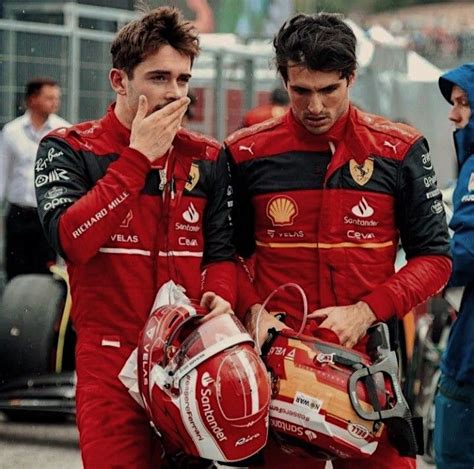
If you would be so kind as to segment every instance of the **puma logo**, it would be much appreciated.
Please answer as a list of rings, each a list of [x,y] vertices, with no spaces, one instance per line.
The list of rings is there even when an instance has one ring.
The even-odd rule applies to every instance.
[[[253,142],[250,146],[240,145],[239,147],[239,151],[247,151],[252,155],[254,155],[254,153],[252,149],[255,144],[255,142]]]
[[[397,153],[397,148],[396,148],[399,144],[401,142],[399,142],[395,144],[388,142],[390,141],[386,141],[388,140],[384,141],[383,146],[385,146],[391,148],[396,155]]]

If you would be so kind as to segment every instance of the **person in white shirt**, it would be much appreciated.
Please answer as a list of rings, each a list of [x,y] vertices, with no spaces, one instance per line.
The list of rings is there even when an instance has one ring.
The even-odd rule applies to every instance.
[[[27,83],[25,90],[26,112],[21,116],[6,124],[2,131],[0,154],[0,202],[8,204],[5,227],[5,256],[6,274],[8,281],[17,275],[31,273],[48,273],[48,265],[56,261],[56,254],[46,240],[37,213],[37,206],[34,183],[34,169],[37,150],[40,140],[52,130],[61,127],[68,127],[70,123],[55,114],[60,106],[61,91],[57,82],[49,78],[35,78]],[[62,177],[51,173],[51,177]],[[52,193],[52,204],[56,196]]]

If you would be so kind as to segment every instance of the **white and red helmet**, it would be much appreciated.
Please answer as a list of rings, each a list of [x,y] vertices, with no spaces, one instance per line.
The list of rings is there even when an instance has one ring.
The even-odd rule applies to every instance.
[[[270,382],[264,365],[253,346],[253,341],[234,315],[227,314],[219,315],[204,322],[200,321],[202,310],[189,306],[170,306],[159,307],[149,318],[141,334],[138,350],[138,375],[139,387],[149,418],[161,435],[165,447],[170,453],[183,452],[191,456],[224,462],[240,461],[253,455],[265,446],[267,440],[270,394]]]
[[[289,328],[274,334],[274,339],[265,353],[264,360],[272,375],[272,395],[270,409],[270,428],[286,452],[310,456],[321,459],[344,458],[364,458],[374,454],[382,434],[383,422],[404,417],[408,410],[397,381],[397,366],[395,354],[381,347],[377,348],[384,353],[375,361],[367,355],[315,337],[298,335]],[[385,333],[385,329],[379,333],[380,338]],[[335,336],[331,331],[321,330]]]

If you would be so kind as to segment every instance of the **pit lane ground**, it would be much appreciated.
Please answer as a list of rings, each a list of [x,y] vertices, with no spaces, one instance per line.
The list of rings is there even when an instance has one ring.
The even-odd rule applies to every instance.
[[[9,422],[0,412],[0,469],[81,469],[82,465],[78,445],[78,435],[74,421],[59,423]],[[418,458],[418,469],[431,469],[435,466],[428,465]],[[332,468],[329,463],[327,469]]]

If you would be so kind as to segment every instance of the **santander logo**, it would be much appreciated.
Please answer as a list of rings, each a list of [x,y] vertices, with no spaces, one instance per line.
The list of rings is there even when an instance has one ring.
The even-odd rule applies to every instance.
[[[183,212],[183,219],[187,222],[193,224],[198,222],[199,220],[199,214],[191,201],[187,210]]]
[[[203,387],[207,387],[208,386],[214,382],[214,379],[210,376],[209,372],[204,372],[201,378],[201,383]]]
[[[368,203],[364,197],[362,197],[360,201],[354,206],[352,208],[352,213],[357,216],[362,218],[366,218],[371,216],[374,214],[374,210]]]

